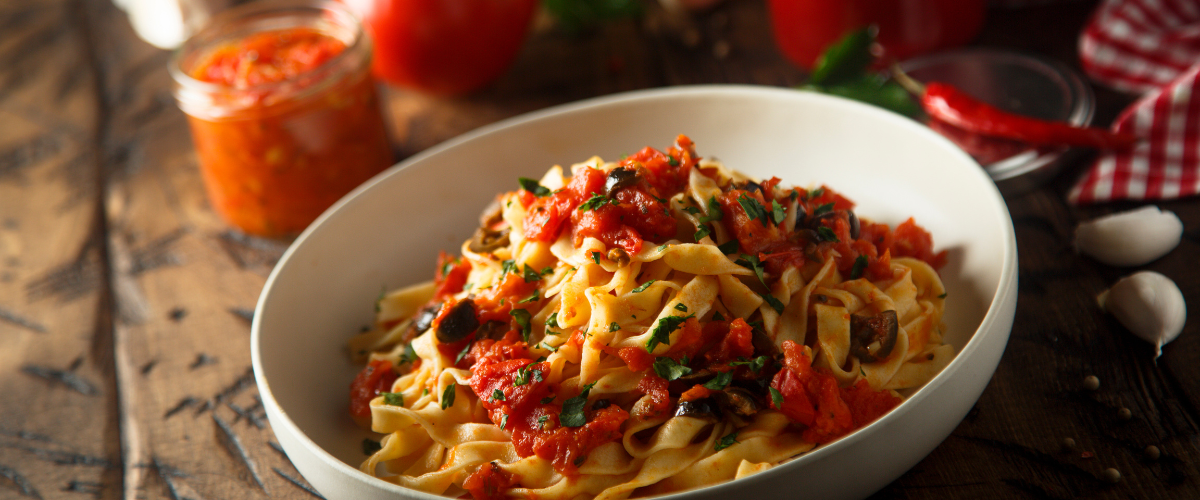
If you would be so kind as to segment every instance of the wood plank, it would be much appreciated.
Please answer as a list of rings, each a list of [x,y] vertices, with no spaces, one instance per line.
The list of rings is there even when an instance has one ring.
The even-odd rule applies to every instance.
[[[121,454],[117,420],[117,393],[113,376],[104,248],[96,141],[100,108],[95,91],[95,76],[87,65],[86,35],[67,1],[33,0],[0,4],[0,19],[5,36],[0,38],[0,123],[5,133],[0,138],[0,395],[0,498],[59,498],[84,494],[98,499],[118,498]]]

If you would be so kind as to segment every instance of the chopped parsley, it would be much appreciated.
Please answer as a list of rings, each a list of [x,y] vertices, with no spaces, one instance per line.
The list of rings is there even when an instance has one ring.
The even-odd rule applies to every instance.
[[[519,386],[527,384],[531,379],[536,382],[540,382],[543,380],[542,373],[540,370],[531,369],[534,363],[530,363],[530,364],[518,369],[513,379],[513,386]]]
[[[677,379],[692,372],[692,369],[684,365],[678,363],[672,358],[663,356],[656,358],[652,366],[653,369],[658,376],[668,381],[672,381]]]
[[[418,357],[413,346],[411,342],[406,345],[404,353],[400,356],[399,360],[400,364],[409,363],[415,361]]]
[[[757,199],[749,197],[745,193],[741,193],[737,199],[738,203],[740,204],[747,215],[752,220],[759,219],[763,226],[767,227],[769,223],[768,217],[766,209]]]
[[[704,387],[711,390],[721,390],[727,387],[732,382],[732,371],[727,371],[718,373],[717,376],[705,383]]]
[[[839,239],[832,229],[824,226],[820,226],[817,230],[819,236],[822,241],[837,242],[841,241]]]
[[[820,205],[814,209],[813,214],[815,216],[819,216],[832,211],[834,206],[833,202]]]
[[[644,291],[656,281],[652,279],[648,281],[637,287],[632,290],[632,293],[639,293]]]
[[[556,328],[560,327],[557,321],[557,312],[555,312],[550,314],[545,321],[545,325],[548,327]]]
[[[376,301],[375,302],[375,312],[377,313],[381,312],[381,304],[386,296],[387,289],[386,286],[381,286],[381,289]],[[443,272],[443,276],[447,273]]]
[[[698,242],[705,237],[710,235],[712,232],[710,228],[702,223],[694,234],[694,240]]]
[[[372,455],[382,449],[380,442],[368,438],[364,438],[362,442],[362,450],[364,455]]]
[[[669,244],[665,243],[656,248],[657,253],[658,252],[661,252],[668,248]]]
[[[512,309],[509,313],[520,328],[523,341],[528,343],[531,330],[531,316],[528,310],[524,309]]]
[[[748,366],[753,372],[758,373],[765,365],[770,358],[766,355],[762,355],[750,360],[731,362],[729,366]]]
[[[581,427],[587,422],[583,411],[587,401],[588,395],[596,382],[592,383],[585,385],[580,394],[567,400],[563,404],[562,411],[559,418],[560,424],[566,427]]]
[[[593,251],[592,253],[591,251],[591,256],[594,262],[598,265],[600,264],[600,259],[601,255],[600,252]]]
[[[600,208],[606,204],[616,205],[619,203],[617,199],[604,196],[594,192],[591,197],[581,204],[579,205],[578,210],[583,211],[595,210]]]
[[[443,410],[447,409],[449,407],[453,406],[456,394],[456,384],[451,384],[446,387],[443,393],[440,405]]]
[[[940,294],[937,298],[941,299],[945,299],[947,297],[947,293],[943,292],[945,293]]]
[[[494,389],[494,390],[491,396],[491,401],[505,401],[505,396],[503,392],[499,389]]]
[[[499,427],[503,431],[506,427],[509,416],[508,414],[503,414],[501,423]]]
[[[810,200],[821,197],[825,191],[824,187],[809,191],[806,199]]]
[[[545,397],[539,402],[542,404],[550,404],[556,397],[556,395],[552,395],[550,396]]]
[[[537,271],[527,264],[525,264],[523,271],[523,277],[526,283],[529,283],[537,281],[541,279],[542,275]]]
[[[673,166],[671,167],[677,166],[681,163],[674,156],[668,155],[667,156],[667,161],[668,165]]]
[[[783,397],[779,390],[771,386],[769,389],[771,399],[776,409],[782,409],[783,404],[784,402]]]
[[[725,243],[718,245],[718,249],[724,254],[727,255],[735,253],[739,250],[739,242],[735,239],[731,239]]]
[[[514,259],[510,259],[502,261],[502,267],[501,272],[502,276],[516,271],[517,269],[516,264]]]
[[[531,303],[537,302],[540,298],[538,290],[534,290],[534,292],[528,297],[517,302],[518,304]]]
[[[746,254],[742,254],[740,259],[734,262],[741,266],[749,268],[753,271],[763,285],[766,285],[764,273],[764,266],[757,256]]]
[[[715,196],[711,197],[707,204],[707,209],[708,215],[704,216],[699,219],[699,222],[704,223],[708,223],[714,221],[721,220],[724,214]]]
[[[714,321],[724,321],[725,319],[723,315],[718,311],[715,311],[712,317],[713,322]]]
[[[539,427],[539,429],[544,429],[545,425],[548,420],[549,416],[547,415],[540,415],[537,420]]]
[[[538,197],[543,197],[551,194],[551,191],[547,188],[543,186],[536,180],[524,177],[520,177],[518,181],[522,189],[528,191]]]
[[[609,332],[615,332],[621,329],[619,324],[616,322],[612,322],[609,326]]]
[[[773,199],[771,202],[772,211],[771,214],[773,222],[778,225],[778,224],[782,223],[786,215],[786,211],[783,206]]]
[[[778,313],[782,314],[785,306],[781,301],[769,293],[762,293],[760,295],[768,305]]]
[[[427,386],[425,389],[424,387],[421,396],[423,397],[428,395],[429,394],[429,390]]]
[[[686,305],[681,302],[675,305],[674,308],[675,309],[682,312],[688,312],[688,309]]]
[[[648,352],[652,352],[660,343],[670,345],[670,340],[669,336],[672,331],[677,329],[689,318],[694,317],[694,314],[687,316],[670,316],[659,319],[653,328],[651,336],[646,345]]]
[[[474,342],[468,342],[463,348],[457,355],[455,361],[456,364],[462,360],[469,352]]]
[[[539,345],[543,348],[552,352],[557,352],[560,348],[561,347],[555,346],[551,346],[543,342]]]
[[[715,446],[715,450],[719,451],[729,447],[737,443],[737,436],[738,432],[736,430],[717,440]]]
[[[404,399],[402,393],[388,392],[382,392],[381,395],[383,396],[385,404],[391,406],[404,406]]]
[[[864,271],[868,264],[866,256],[860,255],[856,258],[851,270],[850,277],[852,279],[858,279],[862,277]]]

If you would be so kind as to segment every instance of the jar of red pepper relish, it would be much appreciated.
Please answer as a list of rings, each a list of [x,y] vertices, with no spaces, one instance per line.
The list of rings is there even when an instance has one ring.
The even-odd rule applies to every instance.
[[[188,119],[208,198],[215,211],[229,223],[247,233],[267,237],[294,236],[345,194],[394,162],[374,80],[370,73],[372,46],[355,17],[334,1],[289,1],[253,2],[221,13],[180,48],[169,63],[178,103]]]

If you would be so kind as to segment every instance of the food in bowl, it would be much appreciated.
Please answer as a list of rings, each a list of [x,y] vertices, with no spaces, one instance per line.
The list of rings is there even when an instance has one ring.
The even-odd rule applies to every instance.
[[[950,362],[955,350],[942,342],[946,291],[936,269],[945,262],[945,252],[933,252],[932,237],[910,218],[894,228],[857,217],[854,203],[828,187],[784,188],[777,177],[757,181],[697,154],[691,140],[682,135],[665,152],[648,147],[615,163],[595,157],[570,167],[570,177],[556,165],[539,180],[519,178],[519,189],[499,195],[457,257],[442,253],[433,281],[391,291],[379,297],[374,327],[350,340],[350,351],[363,366],[350,391],[350,413],[359,423],[385,435],[360,468],[365,472],[409,488],[456,497],[629,498],[687,490],[758,473],[871,423],[903,401],[899,390],[922,386]]]

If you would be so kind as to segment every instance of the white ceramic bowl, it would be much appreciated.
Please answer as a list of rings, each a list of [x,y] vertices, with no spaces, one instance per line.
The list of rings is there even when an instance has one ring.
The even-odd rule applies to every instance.
[[[746,86],[697,86],[633,92],[557,107],[500,122],[439,145],[384,172],[342,199],[298,238],[275,267],[261,294],[252,328],[252,359],[259,389],[274,433],[296,467],[327,499],[443,498],[399,487],[359,472],[364,437],[347,416],[348,385],[360,368],[350,363],[343,347],[350,336],[373,319],[373,303],[381,290],[430,279],[439,249],[454,253],[477,225],[478,214],[499,192],[516,189],[518,176],[538,177],[553,164],[569,165],[595,155],[614,160],[648,145],[664,150],[680,132],[693,138],[698,154],[722,159],[730,167],[758,177],[779,176],[786,184],[802,186],[825,183],[857,202],[859,216],[894,225],[911,216],[932,233],[936,247],[949,250],[949,263],[941,271],[948,291],[945,340],[956,347],[957,356],[943,372],[887,415],[847,437],[749,478],[663,498],[787,498],[802,490],[808,498],[862,498],[878,490],[910,469],[948,436],[979,397],[997,366],[1010,332],[1016,306],[1017,254],[1011,219],[995,184],[971,158],[934,132],[899,115],[848,100],[794,90]]]

